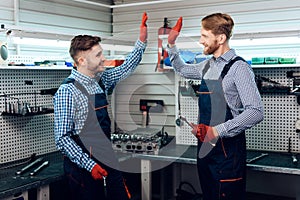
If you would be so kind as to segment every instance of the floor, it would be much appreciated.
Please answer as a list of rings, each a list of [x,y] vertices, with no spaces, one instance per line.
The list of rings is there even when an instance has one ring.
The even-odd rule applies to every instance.
[[[252,193],[248,193],[247,196],[247,200],[296,200],[295,198],[291,198],[279,196],[267,195]]]

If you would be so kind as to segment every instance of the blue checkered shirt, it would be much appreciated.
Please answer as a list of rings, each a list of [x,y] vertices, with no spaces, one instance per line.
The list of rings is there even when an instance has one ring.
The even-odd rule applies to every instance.
[[[84,125],[88,112],[88,98],[73,84],[62,84],[59,88],[54,97],[54,123],[55,143],[58,149],[73,162],[77,164],[79,167],[84,168],[90,172],[96,163],[85,153],[82,150],[70,137],[72,135],[79,135]],[[101,73],[100,72],[96,78],[91,78],[73,69],[69,77],[82,84],[89,94],[93,94],[107,92],[102,90],[97,81],[101,78],[101,79],[106,89],[113,87],[119,82],[129,76],[137,67],[141,60],[147,44],[138,40],[135,45],[135,47],[131,53],[127,56],[123,64],[118,67],[109,69]]]
[[[264,110],[260,95],[255,82],[255,77],[252,69],[250,65],[243,61],[236,61],[231,67],[227,74],[222,81],[222,85],[226,101],[233,115],[233,119],[227,121],[221,124],[214,126],[218,132],[220,137],[232,137],[254,126],[263,120]],[[208,61],[210,66],[204,77],[206,79],[218,79],[225,65],[237,56],[234,50],[231,49],[220,57],[216,58],[213,57],[207,60],[197,64],[187,64],[183,62],[179,55],[179,51],[176,46],[171,48],[167,48],[173,67],[176,73],[185,78],[200,80],[202,79],[202,72]]]

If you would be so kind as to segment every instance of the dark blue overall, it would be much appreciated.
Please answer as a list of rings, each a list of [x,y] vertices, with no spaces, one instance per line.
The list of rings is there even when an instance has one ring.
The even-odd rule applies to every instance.
[[[84,87],[73,79],[66,79],[63,83],[73,83],[82,93],[88,97],[88,115],[83,128],[79,136],[71,136],[72,139],[82,148],[84,152],[91,156],[98,164],[108,172],[108,175],[106,179],[107,187],[106,185],[107,197],[105,192],[103,180],[94,180],[89,172],[85,169],[80,168],[74,163],[69,160],[69,158],[65,157],[64,162],[64,168],[70,189],[71,197],[72,200],[113,200],[127,200],[128,198],[125,188],[122,174],[118,169],[118,162],[116,158],[110,142],[111,126],[111,122],[107,110],[108,103],[106,99],[106,95],[104,93],[92,95],[89,95]]]
[[[197,160],[198,173],[203,194],[203,200],[245,200],[245,196],[246,184],[245,180],[246,176],[246,144],[245,133],[243,132],[236,136],[228,138],[220,138],[217,142],[215,147],[205,156],[201,158],[198,155]],[[223,79],[234,62],[242,58],[238,57],[227,64],[224,67],[219,79],[215,80],[208,80],[202,79],[199,89],[199,122],[210,126],[214,126],[225,122],[233,118],[230,110],[225,100],[222,84]],[[198,152],[200,152],[201,147],[209,143],[204,144],[198,139]],[[209,66],[208,64],[203,71],[203,78]]]

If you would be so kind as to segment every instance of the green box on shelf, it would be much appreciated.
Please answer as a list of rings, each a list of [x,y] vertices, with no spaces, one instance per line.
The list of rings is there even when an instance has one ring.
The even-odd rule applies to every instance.
[[[265,64],[279,64],[279,57],[265,57]]]
[[[296,58],[279,58],[279,63],[282,64],[295,64],[296,62]]]
[[[264,58],[262,57],[253,57],[251,61],[251,62],[253,65],[257,65],[264,64]]]

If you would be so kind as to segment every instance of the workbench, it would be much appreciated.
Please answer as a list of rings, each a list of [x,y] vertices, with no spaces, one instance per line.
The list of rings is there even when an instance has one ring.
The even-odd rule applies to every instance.
[[[27,165],[29,163],[20,164],[17,162],[13,164],[5,166],[6,165],[2,165],[0,169],[0,199],[12,199],[12,196],[16,198],[20,196],[26,200],[28,197],[28,191],[31,189],[37,189],[37,200],[45,199],[49,199],[50,188],[49,187],[50,184],[61,180],[63,179],[63,158],[60,152],[54,152],[42,156],[45,161],[49,161],[49,165],[43,169],[37,174],[35,176],[31,176],[30,173],[32,169],[20,175],[16,175],[17,171]]]
[[[167,162],[179,165],[181,164],[196,165],[197,151],[197,147],[193,146],[173,144],[169,144],[161,149],[158,155],[144,154],[134,154],[133,157],[140,159],[141,163],[141,178],[142,186],[141,190],[142,194],[142,200],[147,200],[152,199],[152,194],[151,187],[152,185],[151,172],[156,169],[152,169],[152,162]],[[300,200],[300,160],[296,163],[292,163],[292,155],[288,153],[272,152],[267,152],[253,150],[247,150],[247,160],[258,156],[263,153],[267,153],[268,156],[263,157],[252,162],[247,164],[247,170],[253,171],[273,173],[296,176],[298,185],[294,186],[299,188],[296,199]],[[177,188],[178,184],[175,179],[173,182],[173,188]],[[293,155],[299,160],[300,156],[298,153]],[[195,177],[198,178],[197,172],[195,168]],[[285,186],[291,183],[283,183]],[[174,176],[179,173],[173,173]]]
[[[6,199],[18,193],[23,193],[33,188],[37,188],[37,200],[44,199],[49,199],[49,185],[63,179],[63,160],[60,152],[55,152],[45,155],[43,155],[44,159],[49,161],[49,165],[39,173],[36,175],[31,177],[28,172],[21,175],[17,175],[14,173],[25,165],[23,165],[7,168],[1,168],[0,177],[0,199]],[[154,162],[167,163],[165,164],[159,165],[163,167],[172,164],[177,166],[183,164],[192,165],[196,165],[197,146],[179,145],[171,142],[170,144],[160,149],[159,154],[118,153],[119,162],[130,161],[130,159],[137,159],[141,165],[141,192],[142,200],[152,200],[152,179],[151,175],[154,169],[152,163]],[[293,165],[291,155],[287,153],[271,152],[267,152],[269,155],[248,164],[247,165],[248,170],[253,171],[273,173],[296,176],[300,184],[300,161]],[[253,158],[265,152],[247,150],[247,158]],[[174,189],[177,187],[175,180],[172,184]],[[296,199],[300,200],[300,190],[299,193]],[[296,156],[299,161],[300,155],[298,153]],[[177,173],[173,173],[175,177]]]

